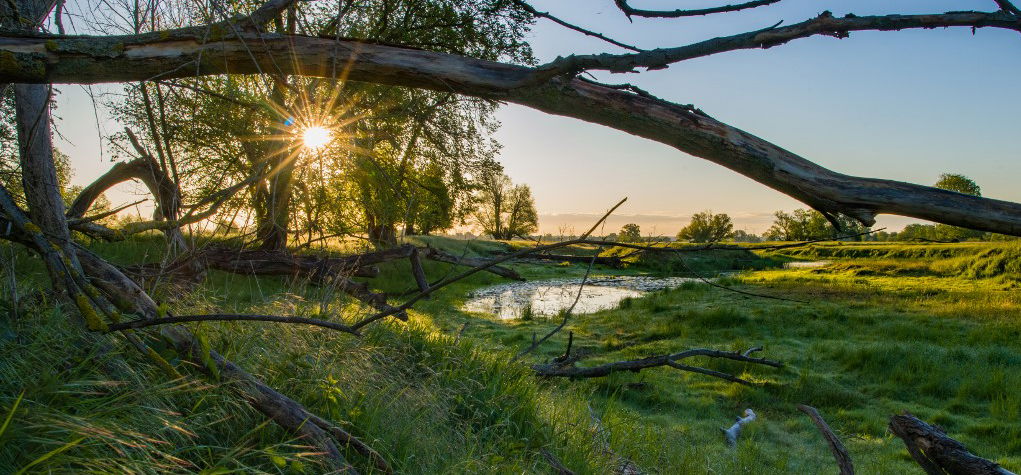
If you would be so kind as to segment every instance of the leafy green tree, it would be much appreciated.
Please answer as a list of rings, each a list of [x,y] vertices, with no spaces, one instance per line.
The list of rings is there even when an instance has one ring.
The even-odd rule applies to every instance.
[[[430,231],[451,227],[468,216],[475,175],[497,167],[493,159],[498,146],[491,138],[498,124],[493,118],[495,103],[447,93],[317,78],[262,76],[220,76],[129,86],[126,100],[114,106],[120,119],[142,135],[145,145],[178,169],[182,190],[195,201],[237,183],[246,183],[245,190],[220,212],[232,224],[238,215],[254,221],[258,243],[269,249],[281,249],[296,228],[313,235],[364,234],[380,246],[394,244],[401,223],[405,232]],[[524,36],[534,19],[517,4],[503,0],[460,2],[448,0],[372,0],[349,3],[340,14],[328,4],[308,3],[276,24],[277,30],[311,35],[353,37],[487,59],[525,63],[534,62]],[[325,126],[335,138],[327,145],[310,151],[300,141],[302,129]]]
[[[835,226],[821,213],[815,210],[807,209],[797,209],[790,213],[778,211],[774,214],[775,218],[774,222],[764,235],[764,239],[776,241],[798,241],[835,238],[863,233],[869,229],[857,221],[845,215],[836,215],[835,219],[839,225],[840,229]],[[855,236],[850,240],[861,240],[861,236]]]
[[[680,230],[677,236],[678,240],[686,240],[699,243],[716,242],[723,240],[731,236],[733,232],[733,224],[731,218],[726,213],[715,214],[710,211],[704,211],[693,215],[689,224]]]
[[[515,237],[529,235],[538,229],[538,216],[530,189],[527,185],[514,185],[502,171],[493,171],[480,178],[480,186],[476,198],[475,220],[485,234],[489,234],[495,239],[509,240]]]
[[[981,196],[981,189],[977,183],[964,175],[958,174],[945,173],[940,175],[939,179],[934,185],[934,187],[950,191],[976,196]]]
[[[933,185],[937,188],[975,196],[981,196],[981,189],[977,183],[964,175],[945,173],[940,175],[939,180]],[[962,241],[972,239],[980,239],[984,236],[983,232],[960,227],[941,224],[937,224],[934,228],[934,233],[933,240],[944,241]]]
[[[762,242],[762,238],[755,234],[748,233],[743,230],[737,230],[732,233],[731,239],[736,242],[755,243]]]
[[[628,223],[623,226],[617,235],[617,242],[639,242],[643,241],[640,226],[634,223]]]

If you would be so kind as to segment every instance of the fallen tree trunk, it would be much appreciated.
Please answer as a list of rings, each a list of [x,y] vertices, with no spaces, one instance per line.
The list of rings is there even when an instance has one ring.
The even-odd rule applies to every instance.
[[[891,416],[888,429],[903,440],[911,457],[930,475],[1015,475],[996,463],[973,454],[961,443],[951,438],[939,427],[930,425],[916,418],[909,413]]]
[[[582,119],[670,145],[686,153],[712,161],[802,201],[825,213],[843,213],[871,226],[877,213],[897,214],[986,231],[1021,235],[1021,205],[897,181],[850,176],[828,170],[772,143],[714,119],[691,106],[678,105],[657,98],[562,75],[561,64],[544,70],[447,54],[347,40],[247,32],[211,42],[191,28],[131,36],[67,37],[25,34],[0,38],[0,49],[13,58],[0,66],[0,80],[33,83],[80,83],[122,82],[222,74],[257,74],[270,69],[282,74],[333,77],[331,64],[344,64],[343,75],[350,80],[446,91],[521,104],[549,113]],[[1021,20],[1005,12],[955,12],[936,15],[894,15],[875,17],[826,18],[825,27],[799,33],[809,36],[839,30],[845,22],[848,30],[946,27],[950,26],[995,27],[1021,30]],[[792,39],[776,40],[776,32],[764,31],[734,40],[742,48],[775,45]],[[249,47],[258,43],[258,52]]]

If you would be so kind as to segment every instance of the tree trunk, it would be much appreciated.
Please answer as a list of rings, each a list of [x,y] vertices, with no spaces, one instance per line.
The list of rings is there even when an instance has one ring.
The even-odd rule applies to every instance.
[[[45,85],[15,84],[14,89],[17,126],[22,174],[22,183],[32,222],[38,226],[50,244],[58,247],[68,259],[63,265],[77,269],[79,265],[73,253],[69,252],[71,239],[64,210],[65,206],[60,191],[53,159],[50,110],[50,87]],[[65,285],[65,270],[56,268],[48,260],[47,267],[54,289],[63,294],[75,291]]]

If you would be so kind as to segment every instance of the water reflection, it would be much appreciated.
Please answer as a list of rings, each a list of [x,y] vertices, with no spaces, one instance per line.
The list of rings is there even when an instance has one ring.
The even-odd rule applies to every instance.
[[[577,297],[578,301],[573,313],[590,313],[615,307],[625,298],[639,297],[650,291],[677,287],[688,282],[700,282],[697,278],[669,277],[662,278],[643,276],[609,276],[589,279],[578,297],[581,279],[565,279],[510,283],[477,290],[470,295],[464,307],[468,311],[486,313],[501,319],[512,319],[521,318],[527,309],[532,315],[552,316],[570,307]]]

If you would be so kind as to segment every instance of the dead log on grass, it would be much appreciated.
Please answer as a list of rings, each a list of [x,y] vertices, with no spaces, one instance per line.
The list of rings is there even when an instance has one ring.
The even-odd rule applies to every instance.
[[[996,463],[973,454],[961,443],[949,437],[942,428],[928,424],[906,412],[904,414],[891,416],[888,429],[903,440],[911,457],[930,475],[1015,475]]]

